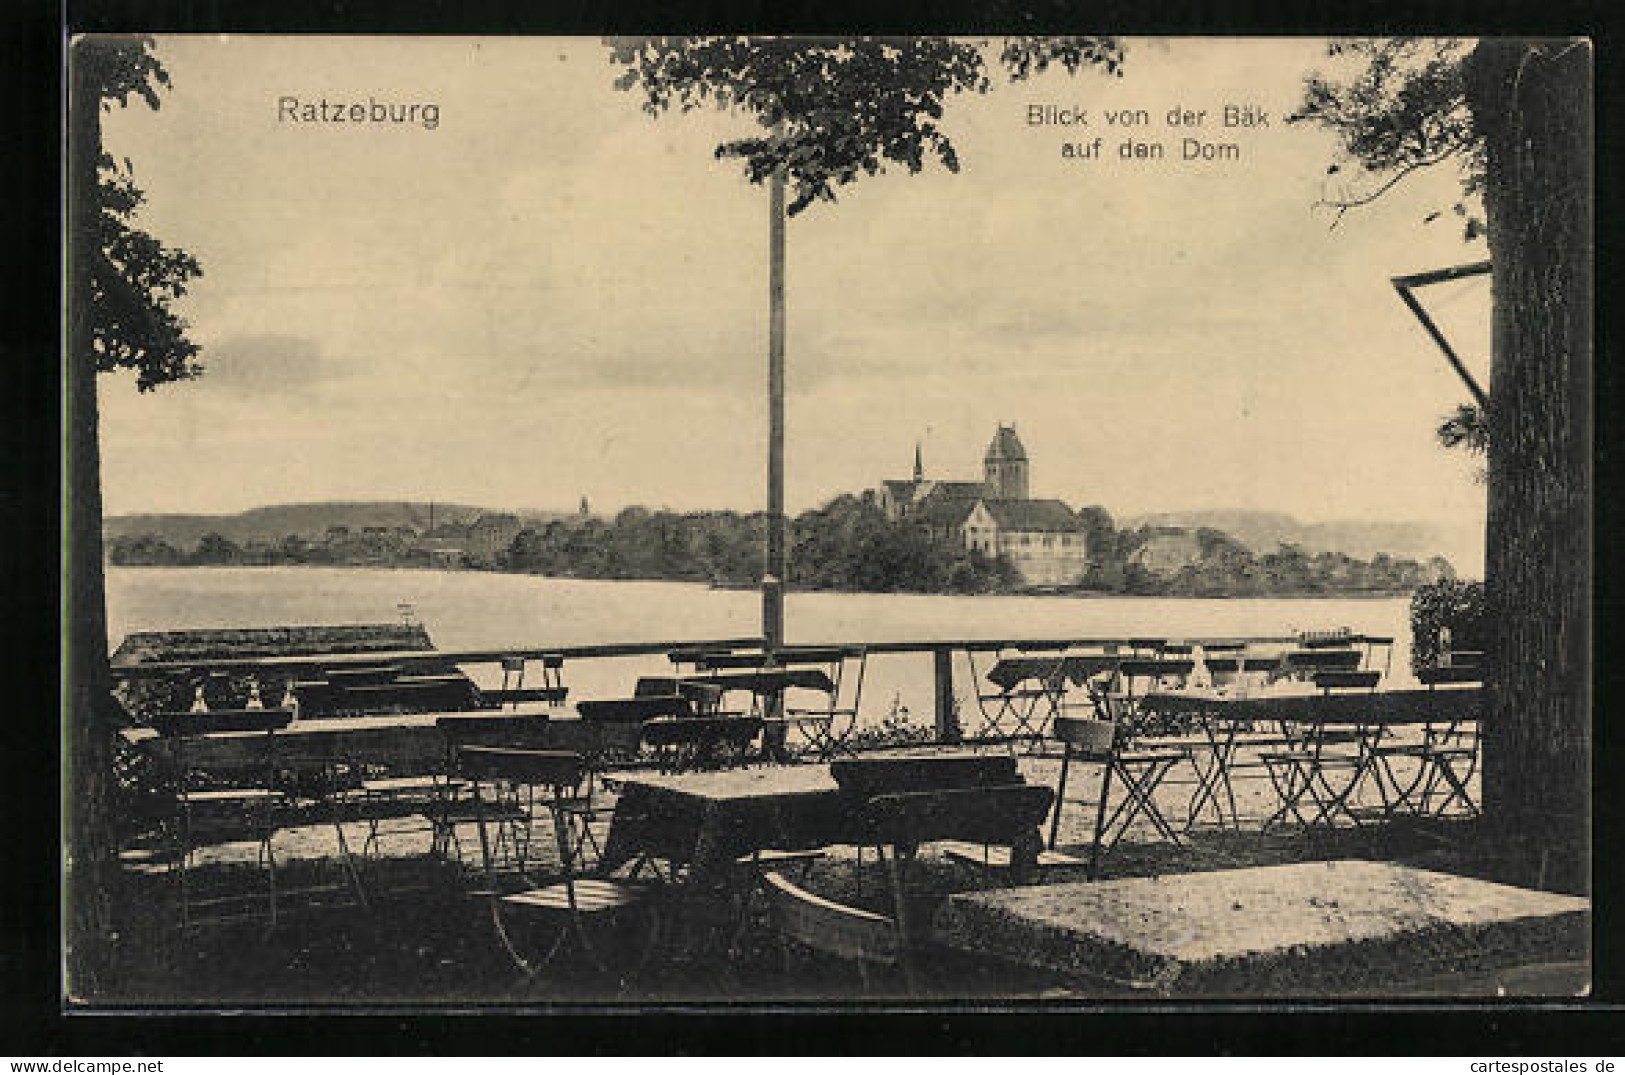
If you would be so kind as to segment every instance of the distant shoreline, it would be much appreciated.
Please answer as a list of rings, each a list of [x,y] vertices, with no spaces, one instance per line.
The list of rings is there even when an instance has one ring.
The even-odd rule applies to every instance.
[[[1328,591],[1290,591],[1250,594],[1221,594],[1203,595],[1134,593],[1099,590],[1060,591],[1047,589],[996,593],[961,593],[909,590],[869,590],[786,587],[787,594],[814,595],[937,597],[977,598],[1049,598],[1063,600],[1112,599],[1219,601],[1274,600],[1388,600],[1410,596],[1413,589]],[[318,570],[434,573],[440,575],[500,576],[599,583],[654,582],[687,585],[720,592],[759,592],[758,584],[718,586],[705,580],[655,577],[606,578],[470,568],[441,568],[429,566],[390,564],[110,564],[103,565],[107,570]]]

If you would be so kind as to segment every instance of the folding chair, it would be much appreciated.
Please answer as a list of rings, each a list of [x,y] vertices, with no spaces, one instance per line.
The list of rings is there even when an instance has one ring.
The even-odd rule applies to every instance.
[[[1055,849],[1062,808],[1067,801],[1096,810],[1087,876],[1098,879],[1100,862],[1142,814],[1157,832],[1177,846],[1182,840],[1165,818],[1154,797],[1171,768],[1188,756],[1182,751],[1169,749],[1123,750],[1120,729],[1114,721],[1089,718],[1063,717],[1056,719],[1053,734],[1062,744],[1062,764],[1055,793],[1055,806],[1051,821],[1047,847]],[[1098,764],[1101,768],[1101,788],[1095,799],[1065,797],[1069,776],[1074,761]],[[1123,787],[1124,797],[1108,815],[1113,779]]]
[[[971,738],[1014,742],[1041,738],[1043,723],[1060,709],[1065,688],[1064,657],[1057,655],[1033,656],[1022,654],[999,656],[983,677],[978,674],[974,648],[968,646],[965,651],[981,725]],[[990,692],[983,684],[984,679],[999,689]]]
[[[646,883],[583,875],[566,805],[579,796],[587,768],[577,753],[468,746],[458,753],[459,775],[469,782],[480,843],[484,896],[500,944],[524,976],[532,979],[573,938],[593,966],[625,983],[647,960],[658,936],[659,918],[651,902],[652,888]],[[555,834],[551,856],[532,840],[532,823],[544,813]]]
[[[1481,688],[1483,674],[1475,664],[1459,665],[1446,653],[1444,665],[1416,670],[1416,677],[1427,689],[1427,699],[1420,737],[1417,741],[1381,744],[1372,750],[1374,774],[1391,813],[1402,809],[1421,815],[1442,813],[1458,802],[1469,815],[1476,815],[1478,809],[1467,792],[1467,783],[1476,771],[1478,754],[1477,713],[1465,711],[1452,704],[1453,688]],[[1413,764],[1409,781],[1401,780],[1396,763],[1403,758]],[[1442,793],[1445,799],[1435,808],[1433,799]]]
[[[181,929],[262,919],[268,929],[278,923],[279,899],[273,837],[282,825],[289,797],[281,787],[276,764],[275,730],[288,726],[293,714],[284,708],[156,713],[148,721],[165,741],[169,798],[173,812],[163,825],[170,870],[177,882]],[[198,855],[203,847],[247,841],[256,845],[255,869],[262,877],[263,893],[201,892],[199,886],[204,871]],[[235,732],[238,761],[230,766],[216,762],[211,772],[200,769],[194,755],[206,737],[222,737]]]
[[[795,757],[811,753],[825,762],[839,754],[852,754],[848,742],[855,728],[859,714],[868,653],[864,647],[817,650],[785,651],[779,655],[780,663],[814,663],[824,665],[834,688],[825,694],[825,705],[817,707],[786,707],[783,718],[788,732],[792,727],[803,740],[802,749],[790,751]]]
[[[1338,815],[1346,816],[1357,826],[1362,823],[1358,812],[1350,808],[1350,801],[1364,777],[1373,769],[1371,748],[1382,729],[1359,722],[1320,722],[1312,723],[1298,746],[1261,754],[1282,804],[1265,824],[1265,829],[1291,815],[1307,835],[1320,827],[1335,827]],[[1381,676],[1377,671],[1324,671],[1315,673],[1312,681],[1324,696],[1342,692],[1374,693]],[[1343,774],[1340,788],[1332,784],[1331,774]],[[1305,805],[1314,812],[1306,817]]]
[[[1469,792],[1468,784],[1476,773],[1479,759],[1479,713],[1475,710],[1466,710],[1449,704],[1455,690],[1482,687],[1483,672],[1476,664],[1459,665],[1453,655],[1451,666],[1418,671],[1417,678],[1427,686],[1434,718],[1425,728],[1421,761],[1424,777],[1420,794],[1420,811],[1440,817],[1458,803],[1465,814],[1476,817],[1481,812]],[[1443,795],[1437,806],[1432,804],[1436,795]]]
[[[1123,726],[1127,737],[1175,731],[1170,727],[1154,727],[1140,705],[1140,698],[1154,690],[1177,689],[1185,684],[1195,667],[1194,660],[1188,656],[1150,658],[1128,658],[1118,663],[1112,684],[1118,689],[1097,696],[1101,705],[1110,711],[1099,714]]]
[[[363,857],[370,862],[378,857],[382,821],[403,816],[421,817],[430,835],[429,856],[461,867],[464,857],[456,826],[475,820],[467,783],[457,776],[460,751],[473,745],[530,748],[546,746],[548,718],[544,713],[521,716],[492,716],[468,714],[441,716],[434,721],[443,741],[443,759],[439,766],[427,772],[369,778],[360,785],[367,802],[363,809],[369,828]]]
[[[1248,760],[1243,752],[1274,748],[1295,748],[1302,738],[1289,726],[1266,732],[1231,721],[1219,722],[1204,718],[1201,725],[1206,738],[1206,764],[1201,763],[1192,752],[1196,776],[1185,827],[1187,832],[1196,826],[1205,811],[1212,809],[1217,827],[1224,828],[1227,820],[1239,830],[1241,823],[1235,789],[1236,780],[1245,774],[1268,769],[1263,760]],[[1278,667],[1279,657],[1246,654],[1244,643],[1210,646],[1204,660],[1215,689],[1240,696],[1249,693],[1254,683]]]

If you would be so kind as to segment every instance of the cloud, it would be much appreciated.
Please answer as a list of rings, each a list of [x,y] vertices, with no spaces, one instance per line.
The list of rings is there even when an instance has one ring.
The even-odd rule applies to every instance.
[[[202,361],[205,371],[198,387],[257,397],[304,395],[314,386],[335,377],[334,364],[325,356],[319,343],[309,336],[277,333],[247,333],[233,335],[204,348]]]

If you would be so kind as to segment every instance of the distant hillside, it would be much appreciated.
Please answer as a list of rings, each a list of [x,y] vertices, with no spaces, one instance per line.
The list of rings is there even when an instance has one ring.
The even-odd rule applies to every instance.
[[[1379,553],[1421,560],[1437,555],[1446,555],[1460,543],[1458,537],[1423,523],[1356,520],[1303,523],[1285,513],[1223,509],[1159,513],[1123,519],[1119,524],[1124,530],[1144,525],[1192,528],[1209,527],[1229,533],[1256,554],[1272,553],[1282,543],[1297,544],[1309,552],[1340,552],[1356,558],[1369,559]]]
[[[104,530],[107,540],[153,534],[176,548],[190,549],[207,533],[216,532],[238,545],[253,540],[276,542],[291,534],[310,539],[321,538],[331,526],[345,526],[354,531],[366,526],[409,526],[421,531],[429,529],[430,505],[426,502],[392,501],[366,501],[273,505],[227,515],[185,514],[136,514],[112,516],[105,520]],[[450,523],[466,524],[494,510],[469,505],[434,503],[433,518],[436,528]],[[538,525],[567,513],[521,513],[526,524]]]

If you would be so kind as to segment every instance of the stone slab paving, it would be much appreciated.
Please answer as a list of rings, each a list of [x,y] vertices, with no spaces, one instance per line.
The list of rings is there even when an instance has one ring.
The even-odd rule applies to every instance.
[[[1444,975],[1557,961],[1584,961],[1589,945],[1589,900],[1379,862],[1329,861],[1119,880],[1043,885],[949,896],[935,916],[934,938],[940,944],[1168,996],[1318,997],[1358,994],[1405,995],[1407,986]],[[1469,976],[1493,995],[1495,975]]]

